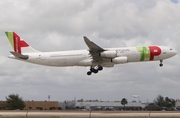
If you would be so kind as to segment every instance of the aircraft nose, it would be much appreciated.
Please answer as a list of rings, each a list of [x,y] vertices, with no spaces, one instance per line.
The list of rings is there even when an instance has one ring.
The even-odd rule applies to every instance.
[[[177,51],[172,48],[167,49],[170,50],[168,52],[170,57],[172,57],[176,55],[177,53]]]
[[[175,50],[174,51],[173,49],[172,54],[174,57],[177,53],[177,51]]]
[[[174,55],[178,54],[177,53],[177,51],[174,51]]]

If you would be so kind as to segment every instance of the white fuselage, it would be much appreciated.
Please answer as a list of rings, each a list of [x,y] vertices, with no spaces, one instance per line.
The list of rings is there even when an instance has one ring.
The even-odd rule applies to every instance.
[[[104,50],[107,50],[103,52],[106,52],[98,55],[102,58],[102,61],[100,62],[93,62],[92,56],[88,50],[63,51],[51,52],[43,52],[27,53],[23,53],[23,55],[27,55],[30,57],[26,60],[21,60],[24,61],[32,63],[49,66],[55,66],[59,67],[70,66],[91,66],[100,64],[105,67],[111,67],[115,65],[115,64],[119,64],[131,62],[153,61],[162,60],[169,58],[175,55],[176,55],[176,51],[171,48],[162,46],[158,46],[154,46],[155,48],[151,48],[148,46],[143,46],[139,47],[134,47],[114,48],[108,48]],[[9,57],[14,59],[18,59],[12,55],[11,55]],[[158,49],[156,49],[156,47],[158,47]],[[106,53],[107,51],[107,55]]]

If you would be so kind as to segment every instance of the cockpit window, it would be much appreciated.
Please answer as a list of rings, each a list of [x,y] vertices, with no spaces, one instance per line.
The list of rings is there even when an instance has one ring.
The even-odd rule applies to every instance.
[[[171,47],[170,50],[173,50]]]

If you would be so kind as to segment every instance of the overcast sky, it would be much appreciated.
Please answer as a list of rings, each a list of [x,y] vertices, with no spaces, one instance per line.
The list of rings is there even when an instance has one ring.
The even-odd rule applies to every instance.
[[[139,100],[131,97],[132,94],[139,95],[142,102],[153,101],[159,94],[165,97],[167,96],[171,98],[180,99],[180,67],[179,54],[167,60],[163,61],[164,66],[159,68],[159,62],[133,63],[117,65],[113,68],[106,68],[101,72],[87,76],[86,73],[89,69],[89,67],[51,67],[36,65],[14,60],[8,58],[9,52],[12,48],[4,32],[7,31],[14,31],[27,41],[31,46],[40,51],[54,51],[84,49],[88,49],[83,39],[83,36],[87,36],[92,41],[104,48],[149,45],[162,45],[172,47],[178,52],[180,52],[180,4],[178,0],[94,0],[0,0],[0,68],[0,100],[5,100],[5,97],[12,93],[17,93],[25,100],[48,100],[48,95],[51,95],[51,100],[60,101],[78,99],[91,100],[89,99],[108,100],[112,101],[116,100],[120,100],[125,97],[128,101]]]

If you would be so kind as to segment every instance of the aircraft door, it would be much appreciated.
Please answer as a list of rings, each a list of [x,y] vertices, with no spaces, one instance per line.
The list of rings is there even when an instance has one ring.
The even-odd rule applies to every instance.
[[[40,54],[39,53],[38,58],[35,59],[42,60],[46,60],[45,56]]]
[[[45,56],[41,55],[39,55],[39,59],[44,60],[46,60]]]

